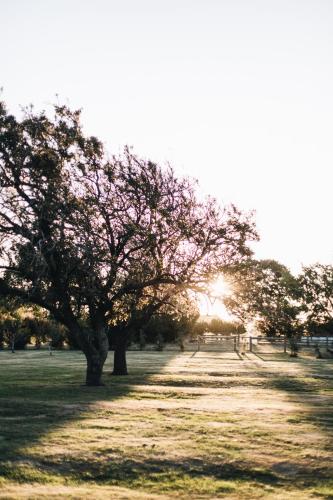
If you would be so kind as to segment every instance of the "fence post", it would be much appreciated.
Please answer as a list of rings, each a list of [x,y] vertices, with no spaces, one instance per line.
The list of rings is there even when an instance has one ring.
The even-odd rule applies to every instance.
[[[284,337],[284,353],[288,352],[287,351],[287,339],[285,335]]]
[[[198,338],[197,351],[201,350],[200,349],[200,338],[198,335]]]
[[[237,337],[234,337],[234,351],[237,352]]]
[[[249,351],[252,352],[252,337],[249,337]]]

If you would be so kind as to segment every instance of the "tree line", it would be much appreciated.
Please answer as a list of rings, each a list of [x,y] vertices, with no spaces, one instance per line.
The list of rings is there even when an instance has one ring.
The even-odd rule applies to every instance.
[[[295,277],[286,266],[274,260],[264,260],[258,261],[250,259],[247,262],[228,269],[224,277],[230,285],[230,292],[224,299],[225,307],[243,324],[252,323],[258,333],[269,336],[284,335],[288,337],[307,335],[333,335],[333,266],[318,263],[310,266],[304,266],[301,273]]]
[[[147,322],[140,328],[134,328],[128,339],[128,348],[142,350],[148,347],[158,350],[163,350],[167,344],[173,344],[183,351],[185,341],[195,342],[198,336],[206,332],[218,333],[224,335],[245,333],[245,328],[240,322],[230,321],[214,318],[210,321],[202,320],[195,302],[191,300],[191,307],[187,310],[164,309],[151,316]],[[53,319],[47,312],[40,308],[15,301],[4,300],[0,306],[0,349],[23,350],[28,346],[35,349],[45,348],[54,349],[81,349],[76,340],[65,327]],[[109,350],[113,350],[115,342],[115,329],[110,327],[107,331]]]

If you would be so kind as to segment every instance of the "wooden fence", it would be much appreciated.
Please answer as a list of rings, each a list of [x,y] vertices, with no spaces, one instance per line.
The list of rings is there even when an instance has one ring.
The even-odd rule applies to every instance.
[[[197,344],[197,350],[209,350],[231,352],[260,352],[264,353],[273,352],[280,352],[287,353],[290,348],[289,340],[286,336],[272,337],[257,336],[257,337],[238,335],[230,335],[228,336],[216,333],[206,333],[198,336],[196,340]],[[297,342],[297,347],[299,351],[308,349],[323,348],[333,353],[333,337],[302,337]]]
[[[241,349],[241,347],[243,340],[242,336],[238,335],[230,335],[228,336],[216,333],[206,333],[197,337],[197,350],[210,350],[230,352],[234,351],[237,352]]]

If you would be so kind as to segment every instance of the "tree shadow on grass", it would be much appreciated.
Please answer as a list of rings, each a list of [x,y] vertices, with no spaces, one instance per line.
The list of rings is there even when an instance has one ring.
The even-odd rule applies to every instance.
[[[101,458],[97,456],[95,460],[69,459],[57,466],[57,473],[68,481],[92,481],[99,484],[115,484],[121,486],[134,487],[139,485],[146,480],[164,483],[186,478],[195,479],[210,478],[214,480],[235,481],[254,481],[260,484],[274,485],[283,484],[278,474],[243,464],[233,463],[219,463],[207,460],[191,459],[181,463],[171,460],[159,458],[146,458],[140,461],[124,458],[120,463],[112,460],[107,460],[105,456]],[[38,462],[39,469],[47,473],[55,465],[46,457]],[[23,479],[29,482],[29,475],[24,478],[24,469],[22,469]]]
[[[29,354],[25,360],[23,353],[14,357],[2,357],[0,368],[0,477],[19,483],[52,483],[56,481],[93,482],[100,484],[147,488],[147,482],[152,481],[163,488],[181,488],[189,481],[209,481],[213,483],[220,480],[233,481],[255,481],[261,484],[278,484],[278,475],[252,467],[246,464],[219,462],[213,459],[201,460],[193,458],[180,462],[161,457],[152,449],[143,449],[142,458],[126,456],[121,447],[105,441],[100,448],[95,448],[93,443],[78,440],[79,453],[73,452],[73,436],[69,435],[73,425],[78,429],[85,425],[86,418],[91,419],[96,411],[96,422],[88,422],[88,428],[99,427],[101,434],[114,426],[116,435],[119,422],[119,408],[114,409],[112,404],[129,395],[135,386],[152,384],[150,376],[163,374],[171,379],[175,372],[168,373],[166,366],[178,352],[155,356],[144,352],[132,369],[130,362],[131,375],[123,377],[111,377],[107,372],[104,376],[105,387],[87,387],[81,385],[84,368],[84,357],[79,353],[56,353],[50,360],[45,352]],[[140,400],[137,409],[126,417],[132,419],[133,434],[138,431],[135,427],[135,418],[140,418]],[[154,409],[152,418],[160,418],[158,408]],[[66,439],[71,441],[72,450],[66,450]],[[107,421],[108,427],[103,427],[103,416]],[[56,447],[60,447],[58,455],[53,453]],[[100,403],[106,403],[105,409],[101,408]],[[80,448],[86,446],[86,453]],[[190,360],[190,352],[185,355]],[[158,426],[153,428],[158,432]]]
[[[311,463],[308,479],[304,476],[309,485],[314,486],[321,483],[317,494],[326,498],[333,498],[333,484],[331,480],[333,471],[331,458],[333,453],[333,388],[332,377],[327,372],[329,367],[320,366],[317,362],[304,364],[303,378],[300,374],[285,376],[277,376],[269,382],[271,388],[284,392],[291,403],[296,403],[298,407],[293,413],[291,418],[287,418],[288,424],[293,426],[295,434],[299,434],[300,438],[307,433],[318,433],[317,442],[312,444],[312,449],[305,445],[306,454]],[[327,494],[322,493],[322,486]]]
[[[57,352],[51,357],[44,351],[35,352],[22,352],[14,355],[4,352],[0,352],[0,464],[6,462],[19,459],[28,459],[30,455],[29,449],[50,433],[70,422],[78,420],[89,411],[93,411],[94,405],[101,401],[113,402],[128,395],[132,389],[133,384],[144,384],[151,374],[163,369],[166,364],[174,357],[175,353],[160,356],[154,360],[154,353],[150,353],[146,361],[139,360],[138,367],[131,367],[132,374],[127,376],[110,376],[110,372],[106,372],[103,377],[106,386],[94,387],[89,387],[82,385],[85,367],[85,358],[80,352]],[[7,468],[0,465],[0,475],[6,476]],[[106,370],[110,367],[107,361]]]
[[[50,360],[45,353],[41,363],[41,353],[33,353],[25,364],[23,357],[7,358],[7,362],[0,365],[0,475],[8,480],[22,483],[66,481],[71,482],[105,484],[145,489],[155,487],[161,491],[197,491],[195,484],[202,484],[200,492],[204,494],[210,483],[216,490],[214,494],[224,491],[225,485],[217,485],[219,481],[268,485],[278,488],[288,486],[303,488],[314,485],[314,472],[316,481],[326,481],[329,476],[327,471],[295,464],[295,473],[291,476],[273,469],[256,467],[253,463],[213,455],[203,459],[190,458],[178,461],[167,459],[150,444],[146,445],[139,438],[133,445],[134,455],[124,453],[121,445],[105,442],[101,447],[95,447],[93,441],[81,442],[78,434],[77,450],[66,450],[66,440],[70,438],[73,446],[72,425],[78,429],[96,413],[96,422],[87,422],[90,430],[93,424],[102,433],[114,426],[114,435],[118,435],[117,426],[124,417],[118,413],[120,408],[112,405],[129,396],[134,386],[155,384],[151,376],[179,377],[179,386],[187,386],[178,369],[168,370],[167,365],[177,353],[166,353],[162,355],[153,353],[137,353],[135,367],[129,363],[131,375],[124,377],[110,377],[107,372],[103,377],[107,386],[94,388],[81,386],[84,369],[84,357],[78,353],[57,353]],[[305,364],[303,381],[291,376],[275,375],[269,379],[265,378],[264,386],[284,392],[301,403],[302,407],[307,410],[307,417],[314,419],[327,431],[327,423],[321,422],[322,412],[307,403],[301,394],[305,393],[312,394],[317,390],[307,378],[332,383],[331,378],[326,380],[327,372],[317,361],[315,367]],[[140,436],[140,430],[136,426],[145,415],[140,409],[140,400],[136,411],[127,410],[126,418],[131,420],[129,435]],[[53,447],[52,435],[55,431],[59,436],[59,454],[48,455],[44,450],[48,449],[47,439],[51,439],[49,450]],[[152,413],[156,423],[152,437],[158,440],[159,412],[158,406]],[[186,353],[185,358],[191,361],[191,353]],[[163,385],[162,380],[155,379],[158,386]],[[145,434],[147,442],[151,442],[149,436]],[[106,403],[104,410],[100,403]],[[86,445],[86,451],[80,445]]]
[[[209,350],[205,351],[201,350],[202,351],[197,351],[191,355],[190,359],[194,361],[197,359],[202,360],[200,359],[215,360],[216,362],[216,356],[219,355],[224,354],[228,354],[228,357],[224,357],[220,359],[221,362],[228,361],[239,361],[239,360],[243,361],[243,358],[238,352],[234,351],[212,351],[214,350],[209,351]],[[207,354],[211,354],[210,356]]]
[[[115,486],[152,492],[165,493],[172,491],[189,495],[200,493],[206,495],[210,490],[214,494],[231,491],[237,491],[239,487],[248,487],[255,484],[257,488],[268,486],[274,487],[277,491],[281,489],[298,487],[301,491],[318,484],[325,484],[330,477],[325,472],[308,467],[300,467],[296,464],[288,464],[288,468],[295,467],[292,474],[256,467],[246,463],[236,462],[218,462],[213,460],[189,459],[181,463],[174,460],[170,460],[157,457],[135,460],[125,457],[120,460],[116,460],[103,453],[102,457],[97,455],[84,461],[82,458],[68,457],[60,463],[55,466],[54,462],[46,457],[33,459],[34,466],[38,468],[39,482],[46,481],[51,471],[53,480],[58,478],[67,484],[94,484],[100,486]],[[2,472],[9,478],[21,483],[35,482],[28,463],[21,463],[19,468],[14,473],[5,463],[2,467]]]
[[[293,362],[303,368],[302,373],[275,376],[268,381],[268,385],[272,388],[286,393],[289,400],[300,405],[300,416],[295,421],[310,423],[316,426],[322,433],[323,431],[329,440],[327,444],[333,448],[333,362],[325,360],[319,360],[307,361],[297,359]]]
[[[260,353],[253,350],[252,353],[254,355],[261,360],[265,362],[286,362],[289,358],[289,354],[281,352],[260,352]]]

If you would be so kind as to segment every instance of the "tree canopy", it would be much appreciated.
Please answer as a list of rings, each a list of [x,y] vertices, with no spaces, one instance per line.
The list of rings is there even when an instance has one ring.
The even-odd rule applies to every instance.
[[[297,281],[285,266],[273,260],[265,260],[257,261],[253,260],[226,272],[226,278],[230,285],[232,292],[225,298],[224,302],[228,310],[244,323],[255,321],[258,330],[267,335],[285,334],[290,336],[298,330],[300,326],[299,320],[300,306],[298,302],[300,295],[300,289]]]
[[[299,279],[302,290],[302,300],[304,308],[308,316],[309,322],[320,323],[327,323],[333,321],[333,266],[321,264],[318,263],[311,266],[304,267]]]

